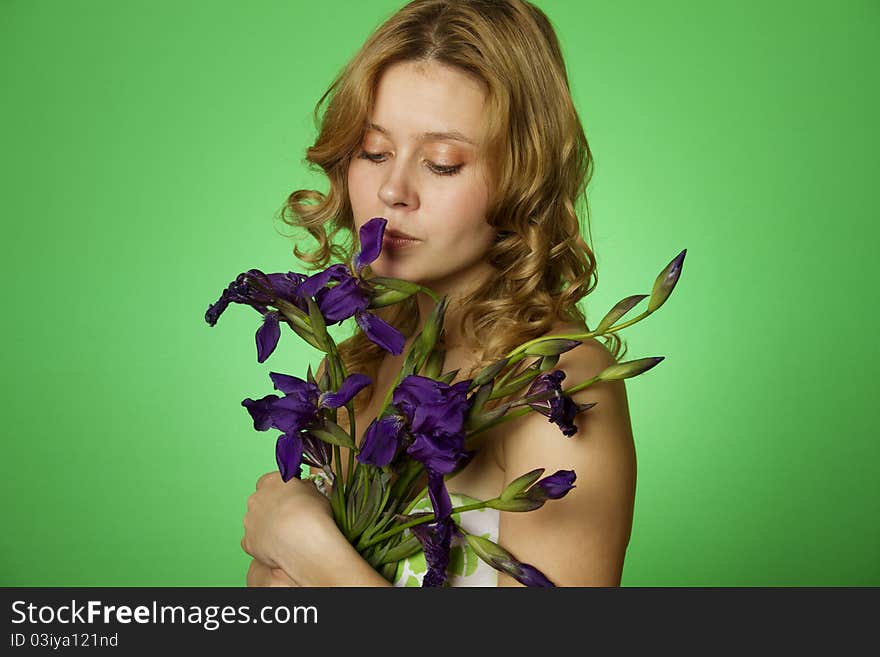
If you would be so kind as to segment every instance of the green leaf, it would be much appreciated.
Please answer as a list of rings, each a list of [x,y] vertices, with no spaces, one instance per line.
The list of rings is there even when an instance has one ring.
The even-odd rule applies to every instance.
[[[503,500],[509,500],[524,491],[537,481],[545,471],[545,468],[537,468],[515,479],[505,488],[500,497]]]
[[[357,446],[351,436],[337,424],[330,420],[325,420],[323,424],[319,427],[309,427],[308,432],[318,438],[330,444],[353,449]]]
[[[510,362],[510,358],[504,358],[499,360],[483,369],[471,382],[470,389],[485,385],[486,383],[493,382],[496,377]]]
[[[499,388],[495,389],[491,396],[492,399],[503,398],[515,393],[527,385],[532,383],[537,376],[541,374],[539,368],[540,360],[518,374],[512,377]]]
[[[469,432],[476,431],[494,423],[504,416],[511,407],[511,403],[509,402],[496,408],[472,417],[468,417],[465,423],[465,429]]]
[[[325,351],[324,347],[319,342],[312,334],[310,330],[303,329],[294,324],[290,324],[292,330],[310,345],[321,351]]]
[[[380,564],[396,562],[409,557],[418,552],[422,549],[421,543],[413,534],[397,545],[387,550],[380,560]]]
[[[438,349],[434,349],[427,360],[424,367],[424,376],[435,379],[440,375],[445,359],[446,350]]]
[[[316,302],[311,297],[307,297],[307,301],[309,310],[309,317],[314,337],[322,350],[329,351],[329,336],[326,329],[326,324],[323,316]]]
[[[598,335],[601,335],[628,312],[643,299],[649,295],[638,294],[627,297],[616,304],[606,315],[600,322],[594,332]]]
[[[326,392],[330,390],[331,379],[329,369],[329,360],[325,357],[322,362],[322,371],[320,379],[318,383],[319,388],[322,392]]]
[[[311,331],[311,326],[308,317],[300,308],[282,299],[277,299],[275,304],[279,311],[295,326],[305,331]]]
[[[445,373],[436,378],[437,380],[447,384],[451,384],[451,383],[460,372],[460,367],[459,369],[453,370]]]
[[[480,414],[487,401],[490,399],[494,386],[490,379],[489,382],[481,386],[471,398],[471,406],[468,413],[468,418],[475,417]]]

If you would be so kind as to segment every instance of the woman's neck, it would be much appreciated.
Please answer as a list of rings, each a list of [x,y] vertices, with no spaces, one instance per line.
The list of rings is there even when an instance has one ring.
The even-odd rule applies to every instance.
[[[467,342],[461,332],[460,320],[464,313],[463,300],[476,290],[487,283],[495,272],[489,263],[479,263],[470,271],[466,277],[459,277],[459,282],[463,279],[467,283],[437,282],[425,285],[440,297],[448,297],[448,303],[444,319],[444,340],[447,350],[456,349],[466,346]],[[414,336],[422,330],[428,317],[436,305],[435,301],[427,294],[419,293],[417,297],[419,316],[417,327]],[[411,344],[408,339],[407,347]]]

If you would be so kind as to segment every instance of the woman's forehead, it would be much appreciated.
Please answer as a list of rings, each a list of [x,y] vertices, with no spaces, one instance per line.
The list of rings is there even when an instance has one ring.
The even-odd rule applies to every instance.
[[[410,140],[414,141],[439,140],[457,141],[463,144],[477,145],[481,138],[483,111],[485,96],[480,84],[470,76],[454,69],[436,64],[427,69],[410,63],[397,63],[385,71],[378,86],[375,101],[367,127],[393,140]]]

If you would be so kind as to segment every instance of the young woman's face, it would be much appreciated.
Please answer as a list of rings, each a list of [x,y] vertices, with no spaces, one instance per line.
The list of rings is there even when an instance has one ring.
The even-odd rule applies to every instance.
[[[485,218],[488,201],[487,171],[481,153],[484,137],[481,123],[485,93],[480,82],[461,72],[435,63],[426,65],[404,62],[390,66],[380,79],[368,129],[361,148],[349,162],[348,185],[356,230],[373,217],[382,216],[388,220],[382,252],[371,268],[376,275],[400,278],[423,284],[443,294],[469,287],[492,269],[483,259],[496,234]]]

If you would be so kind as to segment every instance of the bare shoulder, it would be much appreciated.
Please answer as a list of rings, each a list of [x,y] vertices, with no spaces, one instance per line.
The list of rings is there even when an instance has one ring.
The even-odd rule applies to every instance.
[[[579,414],[576,419],[577,433],[568,438],[542,414],[533,412],[509,424],[500,449],[506,484],[528,471],[543,467],[547,476],[558,470],[573,470],[576,474],[575,488],[561,500],[549,500],[540,510],[522,513],[502,513],[500,540],[519,560],[536,566],[558,585],[579,586],[612,586],[619,585],[626,548],[631,533],[636,477],[636,458],[624,381],[593,383],[572,397],[579,403],[594,402],[595,406]],[[557,367],[566,373],[563,389],[591,379],[616,361],[605,345],[596,340],[589,340],[561,356]],[[517,585],[511,578],[504,576],[499,579],[500,585]]]

